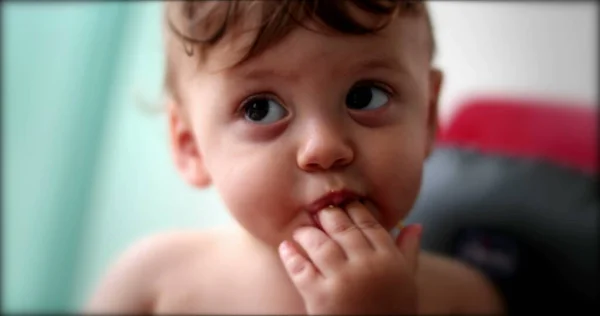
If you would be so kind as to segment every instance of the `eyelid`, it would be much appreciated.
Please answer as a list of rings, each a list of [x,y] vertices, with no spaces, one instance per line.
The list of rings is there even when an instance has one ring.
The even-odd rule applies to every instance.
[[[372,80],[368,79],[370,80],[362,80],[353,85],[352,88],[357,87],[372,86],[380,89],[391,97],[392,96],[396,94],[394,89],[389,85],[377,80]]]
[[[241,113],[243,114],[244,108],[248,103],[257,99],[261,99],[261,98],[274,100],[275,101],[280,105],[287,111],[288,110],[284,103],[277,96],[272,93],[265,92],[263,93],[255,93],[246,98],[241,101],[238,107],[236,112]]]

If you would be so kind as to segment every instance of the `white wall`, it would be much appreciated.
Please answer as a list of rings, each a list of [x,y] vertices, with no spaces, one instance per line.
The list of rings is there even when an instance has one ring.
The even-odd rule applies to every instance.
[[[86,228],[85,245],[79,262],[77,303],[81,303],[107,265],[126,247],[137,238],[160,230],[183,227],[206,227],[231,221],[214,190],[197,191],[190,188],[176,174],[168,152],[165,117],[161,114],[147,115],[136,106],[136,91],[151,100],[160,96],[163,55],[160,28],[160,4],[156,2],[136,2],[136,15],[129,25],[122,63],[122,78],[115,84],[120,86],[120,92],[113,103],[99,165],[93,199]],[[522,4],[514,2],[458,2],[438,1],[430,4],[439,50],[437,62],[446,72],[446,79],[441,105],[441,116],[446,119],[456,108],[457,100],[476,92],[532,93],[540,95],[572,98],[596,103],[597,69],[597,29],[596,4],[586,3],[560,4],[545,2]]]
[[[445,72],[445,84],[441,101],[441,116],[444,121],[456,110],[457,103],[463,98],[476,93],[490,93],[564,98],[597,104],[598,66],[597,57],[598,51],[597,11],[597,1],[584,2],[580,1],[564,2],[542,1],[519,3],[521,1],[435,1],[429,3],[439,49],[436,62]]]

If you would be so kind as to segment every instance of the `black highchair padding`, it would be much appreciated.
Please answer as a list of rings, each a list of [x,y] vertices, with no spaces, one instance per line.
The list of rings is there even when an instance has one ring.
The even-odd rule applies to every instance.
[[[424,228],[422,243],[422,249],[452,257],[467,263],[480,270],[490,278],[504,297],[509,314],[519,314],[534,312],[561,312],[576,313],[580,311],[598,310],[597,288],[598,272],[598,196],[596,176],[534,160],[483,154],[473,150],[447,146],[438,148],[427,161],[420,195],[406,223],[422,223]]]

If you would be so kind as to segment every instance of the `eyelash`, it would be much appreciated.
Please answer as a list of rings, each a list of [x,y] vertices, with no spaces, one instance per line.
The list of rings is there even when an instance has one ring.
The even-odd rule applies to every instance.
[[[390,86],[377,80],[361,80],[352,86],[351,89],[357,87],[369,86],[378,88],[385,92],[390,98],[394,96],[396,94],[394,89]]]
[[[258,99],[271,99],[275,101],[284,107],[284,103],[276,96],[272,93],[263,92],[261,93],[255,93],[246,98],[242,101],[238,104],[240,104],[236,111],[239,114],[244,115],[244,110],[247,105],[251,102]]]

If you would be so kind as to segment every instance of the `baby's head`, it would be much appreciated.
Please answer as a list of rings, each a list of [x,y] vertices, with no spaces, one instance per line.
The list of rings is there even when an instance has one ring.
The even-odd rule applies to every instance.
[[[390,229],[409,212],[420,189],[423,164],[432,147],[436,131],[438,96],[442,74],[431,66],[434,42],[427,12],[422,2],[362,0],[283,1],[226,1],[167,3],[166,10],[167,91],[170,95],[169,113],[172,149],[177,168],[187,181],[198,188],[213,184],[234,218],[252,235],[275,246],[301,226],[314,224],[312,217],[318,205],[314,202],[332,192],[342,192],[336,197],[361,198],[385,228]]]

